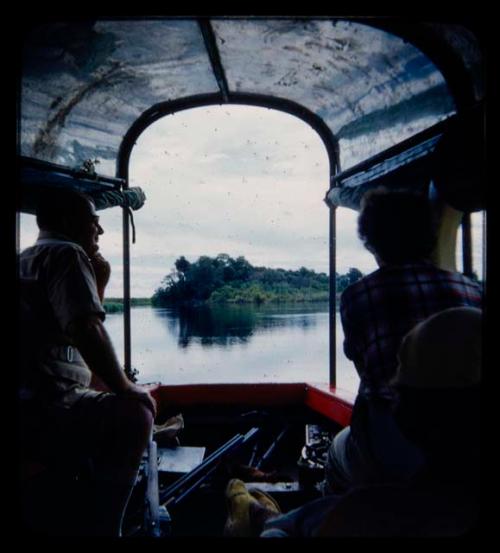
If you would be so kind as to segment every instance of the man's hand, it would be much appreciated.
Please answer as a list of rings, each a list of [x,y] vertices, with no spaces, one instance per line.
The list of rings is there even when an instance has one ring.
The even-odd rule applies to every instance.
[[[111,272],[111,267],[109,263],[101,254],[96,252],[90,259],[96,278],[96,282],[97,288],[99,295],[101,301],[103,301],[105,288],[109,281],[110,276]]]
[[[133,383],[128,381],[125,387],[119,391],[116,391],[117,395],[136,398],[144,404],[147,408],[151,410],[153,416],[156,416],[156,402],[149,392],[143,388]]]

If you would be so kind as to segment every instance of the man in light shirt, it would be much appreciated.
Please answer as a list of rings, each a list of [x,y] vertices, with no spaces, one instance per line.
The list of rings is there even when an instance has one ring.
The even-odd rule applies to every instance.
[[[109,336],[103,324],[105,313],[102,303],[110,272],[110,265],[99,253],[99,236],[103,234],[93,202],[85,195],[69,190],[43,193],[37,207],[37,223],[41,232],[35,244],[21,252],[19,259],[20,283],[19,340],[18,344],[20,433],[23,455],[44,465],[65,467],[89,458],[93,464],[92,475],[83,488],[84,496],[74,500],[86,511],[79,516],[74,528],[59,528],[52,532],[120,536],[123,514],[135,482],[142,454],[148,442],[156,410],[155,402],[149,393],[129,380],[119,362]],[[92,389],[91,384],[93,376],[103,383],[106,391]]]

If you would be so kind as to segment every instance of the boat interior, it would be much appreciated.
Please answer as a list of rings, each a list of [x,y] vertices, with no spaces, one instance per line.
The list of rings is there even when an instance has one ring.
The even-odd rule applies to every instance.
[[[230,478],[242,479],[249,487],[260,489],[274,496],[284,513],[320,496],[317,486],[322,480],[327,448],[332,438],[350,419],[352,400],[347,394],[340,400],[325,387],[302,384],[279,384],[233,385],[220,385],[160,387],[152,392],[161,406],[166,406],[157,423],[182,412],[184,425],[173,451],[193,455],[192,470],[184,473],[190,465],[182,466],[186,459],[171,460],[171,464],[161,462],[172,453],[172,449],[162,447],[161,438],[157,439],[159,464],[159,501],[166,507],[169,535],[176,536],[208,535],[223,536],[227,513],[227,505],[224,490]],[[139,519],[134,527],[132,514],[130,522],[131,532],[140,525],[142,510],[138,508]]]
[[[358,210],[364,192],[379,186],[427,191],[431,182],[444,199],[435,261],[441,266],[472,274],[470,213],[485,210],[483,178],[485,95],[484,35],[474,22],[412,21],[395,17],[321,17],[317,18],[221,17],[109,17],[31,21],[22,32],[23,57],[18,92],[18,212],[33,213],[40,194],[47,188],[72,187],[92,195],[98,209],[119,208],[123,211],[124,323],[124,367],[130,373],[134,340],[130,324],[130,249],[134,243],[133,211],[142,207],[145,198],[140,188],[128,186],[128,164],[136,140],[153,121],[192,107],[229,104],[254,105],[285,111],[304,120],[321,136],[328,154],[331,178],[325,185],[325,202],[330,212],[330,288],[335,291],[336,265],[336,207]],[[223,536],[227,510],[224,488],[230,478],[238,478],[273,495],[285,512],[319,497],[328,444],[336,433],[349,424],[356,395],[336,386],[335,321],[338,316],[335,293],[330,294],[330,362],[328,383],[307,383],[307,366],[302,383],[203,384],[171,385],[167,382],[147,384],[160,409],[155,423],[160,427],[182,414],[183,423],[173,439],[153,441],[145,455],[123,528],[123,536]],[[61,507],[54,485],[85,477],[53,472],[28,460],[23,460],[23,479],[46,500],[49,495]],[[43,534],[45,521],[33,501],[34,534]],[[456,263],[457,234],[462,235],[461,267]]]

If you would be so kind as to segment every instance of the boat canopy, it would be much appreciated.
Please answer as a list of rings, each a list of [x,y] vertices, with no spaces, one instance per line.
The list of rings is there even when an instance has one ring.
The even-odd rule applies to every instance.
[[[123,188],[125,184],[123,179],[99,176],[89,165],[86,169],[70,169],[66,167],[30,158],[21,157],[20,180],[22,187],[20,198],[20,204],[23,212],[35,214],[38,196],[48,188],[70,187],[85,193],[92,198],[97,211],[110,207],[119,206],[136,210],[143,206],[146,198],[145,194],[140,187]]]
[[[281,109],[321,121],[334,146],[336,160],[331,175],[347,170],[379,155],[399,143],[422,132],[451,117],[465,104],[480,101],[483,94],[480,51],[475,35],[460,25],[436,23],[406,25],[376,18],[343,19],[323,18],[169,18],[114,19],[40,22],[27,29],[24,43],[20,101],[20,152],[22,156],[78,170],[91,160],[101,176],[125,176],[119,165],[126,138],[138,120],[151,121],[163,114],[199,105],[234,103],[251,103]],[[336,197],[337,204],[355,208],[356,203],[348,193]],[[410,157],[433,148],[432,139],[409,153]],[[470,92],[464,91],[463,75],[469,76]],[[355,181],[344,182],[349,190]],[[343,184],[332,180],[331,187]]]
[[[485,186],[483,141],[485,131],[483,113],[480,107],[476,107],[459,116],[455,114],[449,118],[371,158],[335,175],[333,179],[334,186],[326,193],[325,201],[330,207],[341,206],[359,210],[362,198],[367,190],[381,186],[395,190],[409,190],[427,195],[430,193],[459,211],[469,213],[484,209],[486,197]]]

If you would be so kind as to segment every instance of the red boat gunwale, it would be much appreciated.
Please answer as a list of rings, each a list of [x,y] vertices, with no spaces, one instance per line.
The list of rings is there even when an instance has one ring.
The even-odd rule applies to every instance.
[[[350,422],[355,395],[351,392],[320,383],[240,383],[236,384],[205,384],[171,385],[155,384],[145,385],[158,403],[158,411],[162,411],[162,405],[170,405],[174,404],[179,407],[186,407],[200,404],[221,405],[231,405],[250,404],[258,407],[271,406],[276,407],[283,406],[304,405],[328,418],[345,428]]]

